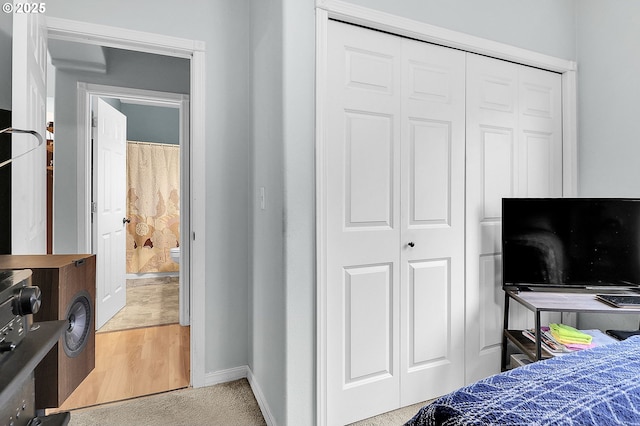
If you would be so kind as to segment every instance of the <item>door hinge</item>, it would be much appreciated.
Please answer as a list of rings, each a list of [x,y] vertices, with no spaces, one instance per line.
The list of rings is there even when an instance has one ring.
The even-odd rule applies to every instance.
[[[97,211],[97,203],[95,202],[91,202],[91,213],[96,213]]]
[[[91,111],[91,138],[93,139],[95,133],[94,130],[95,129],[97,128],[98,122],[96,115],[95,117],[93,111]]]

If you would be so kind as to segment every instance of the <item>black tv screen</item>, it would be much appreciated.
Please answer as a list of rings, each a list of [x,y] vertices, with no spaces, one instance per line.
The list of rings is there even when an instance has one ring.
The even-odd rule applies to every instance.
[[[640,199],[588,198],[504,198],[502,225],[503,287],[609,288],[616,287],[640,287]]]

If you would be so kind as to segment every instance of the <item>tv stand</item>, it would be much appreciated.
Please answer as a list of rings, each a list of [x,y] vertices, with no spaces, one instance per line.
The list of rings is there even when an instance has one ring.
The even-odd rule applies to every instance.
[[[553,356],[542,350],[539,331],[541,326],[540,319],[541,312],[565,312],[586,313],[633,314],[640,315],[640,308],[617,308],[600,301],[595,298],[596,293],[604,293],[604,291],[580,292],[563,292],[521,291],[515,290],[505,290],[504,319],[501,364],[502,371],[506,370],[507,360],[507,343],[511,342],[533,361]],[[509,305],[511,298],[534,313],[535,321],[536,339],[535,344],[523,336],[521,330],[509,330]],[[627,293],[638,294],[628,289]]]

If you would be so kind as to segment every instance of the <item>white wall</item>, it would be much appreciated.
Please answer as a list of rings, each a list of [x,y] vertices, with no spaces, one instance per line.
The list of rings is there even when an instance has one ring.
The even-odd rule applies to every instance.
[[[4,13],[0,13],[0,109],[11,110],[11,78],[12,74],[11,70],[12,64],[11,58],[12,56],[12,29],[13,23],[11,14]]]
[[[107,54],[108,68],[106,74],[82,71],[56,70],[55,87],[55,153],[54,182],[54,253],[78,253],[77,238],[77,204],[78,200],[77,181],[77,162],[83,160],[78,158],[77,123],[77,82],[188,94],[189,90],[190,75],[189,60],[117,49],[108,49]]]
[[[107,2],[89,2],[82,0],[48,0],[46,13],[51,16],[203,41],[206,45],[205,81],[206,87],[207,145],[206,152],[194,155],[204,155],[207,166],[205,180],[207,204],[206,209],[207,235],[198,237],[206,240],[206,317],[205,368],[209,373],[248,364],[248,275],[247,271],[248,247],[248,141],[249,137],[248,110],[248,0],[173,1],[169,0],[142,0],[138,1],[114,0]]]

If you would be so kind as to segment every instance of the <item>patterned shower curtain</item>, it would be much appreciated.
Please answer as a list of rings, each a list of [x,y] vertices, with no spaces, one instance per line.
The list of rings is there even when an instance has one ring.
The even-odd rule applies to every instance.
[[[179,246],[180,236],[179,232],[180,220],[180,196],[179,145],[174,145],[129,141],[127,153],[127,217],[131,220],[127,227],[126,255],[127,273],[143,273],[179,271],[179,266],[170,259],[170,248]]]

